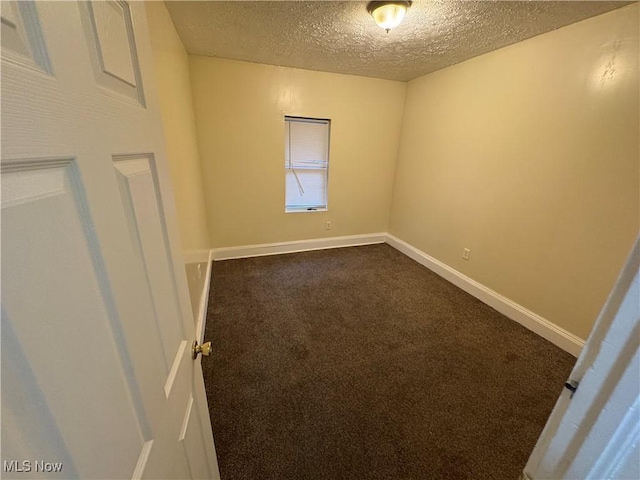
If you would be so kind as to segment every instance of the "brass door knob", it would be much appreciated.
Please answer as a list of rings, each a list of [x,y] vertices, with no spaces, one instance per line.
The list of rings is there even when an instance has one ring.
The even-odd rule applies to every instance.
[[[198,345],[198,344],[197,340],[193,342],[192,347],[192,359],[196,359],[198,355],[198,354],[202,354],[204,356],[209,356],[209,355],[211,351],[211,342],[207,342],[202,344],[203,345]]]

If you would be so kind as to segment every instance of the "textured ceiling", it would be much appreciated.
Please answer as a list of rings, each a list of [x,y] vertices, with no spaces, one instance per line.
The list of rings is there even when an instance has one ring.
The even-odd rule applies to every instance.
[[[210,56],[268,64],[405,81],[557,28],[618,8],[631,2],[571,1],[414,1],[402,24],[388,33],[376,25],[366,9],[367,2],[319,1],[165,1],[179,34],[190,54]]]

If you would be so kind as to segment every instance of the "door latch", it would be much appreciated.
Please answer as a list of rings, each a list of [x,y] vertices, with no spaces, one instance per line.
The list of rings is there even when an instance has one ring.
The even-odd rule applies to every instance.
[[[569,379],[564,385],[571,393],[570,394],[570,400],[574,395],[579,385],[579,381]]]

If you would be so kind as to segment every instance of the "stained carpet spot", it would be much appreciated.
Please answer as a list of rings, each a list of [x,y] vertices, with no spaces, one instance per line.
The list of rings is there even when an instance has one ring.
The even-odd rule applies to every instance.
[[[222,480],[404,479],[515,479],[521,473],[576,359],[441,278],[385,244],[218,262],[214,264],[206,336],[213,344],[213,354],[203,360],[206,389]]]

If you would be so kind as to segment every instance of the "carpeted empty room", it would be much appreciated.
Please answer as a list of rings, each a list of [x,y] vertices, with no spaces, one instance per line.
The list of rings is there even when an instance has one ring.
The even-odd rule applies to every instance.
[[[386,244],[214,262],[206,335],[213,343],[213,354],[202,363],[222,480],[261,479],[516,479],[522,470],[576,359],[468,294]]]

